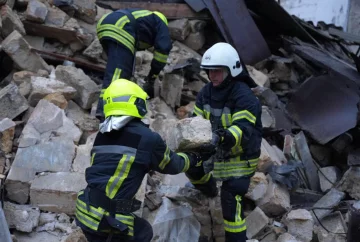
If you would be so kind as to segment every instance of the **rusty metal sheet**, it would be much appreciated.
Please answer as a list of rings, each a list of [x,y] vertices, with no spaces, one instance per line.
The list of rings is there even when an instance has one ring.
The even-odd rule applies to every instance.
[[[234,46],[245,64],[253,65],[260,61],[265,59],[271,55],[271,53],[266,42],[251,16],[243,0],[230,0],[226,1],[222,0],[203,0],[203,1],[209,10],[226,41]]]
[[[297,90],[289,101],[286,107],[289,114],[295,122],[315,140],[321,144],[325,144],[332,140],[341,134],[355,127],[357,123],[357,119],[358,109],[357,105],[360,101],[359,94],[359,87],[355,82],[340,76],[325,75],[312,78],[303,83],[301,87]]]

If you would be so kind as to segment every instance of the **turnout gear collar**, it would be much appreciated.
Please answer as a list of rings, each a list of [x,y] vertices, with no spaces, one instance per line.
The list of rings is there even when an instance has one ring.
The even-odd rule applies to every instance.
[[[122,128],[133,119],[134,119],[134,117],[128,116],[111,116],[107,118],[106,118],[104,122],[100,124],[100,126],[99,130],[101,133],[110,132],[113,130],[119,130]]]
[[[236,50],[228,43],[221,42],[215,44],[204,53],[201,63],[201,67],[204,69],[215,69],[221,67],[226,67],[233,78],[237,76],[244,70],[241,64],[240,58]]]
[[[144,92],[142,88],[135,83],[125,79],[118,79],[114,80],[104,92],[103,98],[105,119],[111,116],[128,116],[142,118],[147,114],[146,100],[148,96],[146,92]]]

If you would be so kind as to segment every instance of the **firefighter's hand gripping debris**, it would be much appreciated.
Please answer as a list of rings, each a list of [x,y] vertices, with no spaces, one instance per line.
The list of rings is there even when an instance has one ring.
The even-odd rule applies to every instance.
[[[360,6],[355,0],[319,2],[310,5],[293,0],[186,1],[181,0],[147,1],[92,1],[0,0],[0,242],[104,242],[127,241],[152,242],[332,242],[358,241],[360,216],[360,128],[359,124],[360,82],[360,30],[358,24]],[[314,14],[321,9],[324,15]]]

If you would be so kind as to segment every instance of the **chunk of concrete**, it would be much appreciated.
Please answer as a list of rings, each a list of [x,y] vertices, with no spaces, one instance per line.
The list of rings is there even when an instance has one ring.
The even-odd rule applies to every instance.
[[[263,87],[271,88],[270,87],[270,80],[268,76],[260,71],[251,66],[247,65],[246,67],[248,70],[251,77],[255,82],[258,86]]]
[[[332,232],[330,233],[327,231],[321,226],[317,226],[315,230],[315,232],[317,235],[319,242],[345,242],[347,241],[346,234],[346,228],[344,228],[344,224],[342,221],[342,215],[338,213],[335,213],[325,217],[321,220],[322,225],[328,230]]]
[[[47,232],[34,232],[27,234],[29,233],[22,233],[15,231],[14,233],[18,242],[61,242],[61,241],[58,235],[54,235],[54,234]]]
[[[282,165],[282,161],[280,157],[278,155],[276,150],[264,139],[262,139],[261,147],[261,151],[260,158],[258,163],[257,170],[261,172],[265,172],[269,166],[274,165]]]
[[[266,177],[264,173],[260,172],[256,172],[251,178],[250,185],[247,194],[244,196],[251,200],[255,202],[257,202],[263,198],[266,193],[268,186],[268,182]]]
[[[211,217],[213,225],[223,225],[223,216],[221,204],[221,199],[220,197],[216,197],[213,199],[209,200],[209,205]]]
[[[15,129],[16,123],[11,120],[12,119],[5,118],[1,120],[0,121],[0,151],[1,151],[6,154],[11,152],[12,151],[13,141],[15,133]],[[0,173],[1,175],[1,171]]]
[[[185,184],[189,182],[189,180],[186,176],[185,173],[179,173],[181,174],[171,175],[165,175],[163,179],[161,184],[164,185],[172,186],[176,186],[185,187]]]
[[[184,43],[185,44],[192,49],[196,51],[200,50],[204,45],[205,43],[205,36],[203,32],[198,32],[194,33],[190,33],[185,40]]]
[[[263,127],[264,128],[275,128],[276,122],[276,121],[275,117],[270,109],[266,106],[262,106],[262,112],[261,119]]]
[[[40,214],[39,223],[38,225],[40,226],[44,225],[48,223],[51,223],[56,221],[56,214],[54,213],[47,213],[43,212]]]
[[[266,215],[271,217],[276,216],[280,216],[287,212],[290,208],[290,196],[289,192],[285,186],[277,183],[273,181],[271,177],[268,174],[267,176],[269,183],[267,190],[264,196],[260,201],[256,203],[265,213]]]
[[[168,131],[170,137],[168,141],[169,148],[179,151],[194,150],[202,146],[211,142],[212,137],[211,124],[209,120],[204,119],[201,117],[196,117],[190,118],[183,119],[177,122],[174,130]]]
[[[314,222],[313,217],[312,217],[310,212],[304,209],[297,209],[299,210],[294,210],[292,211],[286,216],[285,223],[288,229],[288,232],[293,235],[297,239],[305,242],[309,242],[312,240],[313,236]]]
[[[200,32],[204,30],[206,26],[207,22],[203,20],[190,20],[189,22],[191,30],[193,33]]]
[[[5,87],[0,90],[0,120],[4,119],[5,118],[13,119],[28,109],[29,106],[25,98],[20,94],[19,89],[14,83],[10,83]]]
[[[100,59],[103,51],[102,44],[101,46],[100,42],[98,38],[95,38],[93,42],[83,51],[83,55],[91,59],[96,60]]]
[[[87,184],[85,180],[85,176],[79,173],[61,172],[52,173],[42,176],[37,177],[32,181],[30,189],[30,204],[38,206],[41,210],[48,211],[58,213],[74,214],[75,210],[77,194],[79,191],[85,188]]]
[[[31,82],[31,78],[32,76],[36,76],[36,73],[29,71],[18,71],[20,72],[15,72],[13,75],[13,82],[17,85],[19,85],[23,83],[29,83]]]
[[[81,145],[77,148],[76,155],[72,167],[73,171],[77,172],[78,173],[85,174],[85,170],[90,166],[91,159],[91,155],[90,154],[92,146],[85,145]]]
[[[23,25],[18,15],[14,12],[12,10],[8,5],[4,5],[0,7],[0,18],[2,23],[2,27],[0,30],[3,38],[5,38],[10,35],[14,30],[18,31],[21,35],[25,35],[26,33]]]
[[[40,36],[35,36],[28,35],[24,36],[25,39],[29,44],[32,48],[39,50],[43,50],[43,47],[45,42],[45,38]]]
[[[64,110],[67,107],[68,103],[66,99],[63,94],[62,94],[58,92],[54,92],[56,93],[52,93],[47,95],[42,99],[49,101],[51,103],[52,103],[58,107]]]
[[[40,23],[44,23],[47,15],[48,14],[48,10],[45,4],[37,0],[30,0],[27,6],[26,13],[26,19],[32,21]]]
[[[87,137],[95,132],[99,129],[99,120],[94,117],[93,117],[88,113],[86,112],[74,102],[69,100],[67,108],[65,110],[66,116],[71,119],[74,123],[76,125],[83,131],[83,134],[82,141],[87,139]]]
[[[321,190],[324,192],[326,192],[332,188],[333,188],[337,181],[339,181],[341,177],[340,176],[340,171],[337,167],[333,166],[328,167],[320,168],[318,172],[320,181]]]
[[[78,92],[74,99],[77,104],[84,109],[91,109],[92,103],[96,101],[99,97],[100,91],[98,87],[95,82],[80,69],[70,66],[64,66],[58,65],[55,72],[56,78],[74,87]]]
[[[30,183],[35,177],[37,172],[50,171],[54,172],[61,171],[70,171],[71,164],[75,154],[75,146],[71,140],[58,138],[55,138],[48,142],[42,143],[25,148],[19,148],[14,161],[10,170],[5,184],[8,195],[9,198],[19,203],[25,203],[28,199]]]
[[[90,24],[94,24],[95,23],[95,19],[97,15],[97,9],[96,7],[95,0],[74,0],[73,3],[76,9],[76,11],[75,15],[77,18],[82,20]]]
[[[277,241],[278,242],[301,242],[295,238],[295,237],[288,233],[283,233],[285,234],[280,235]]]
[[[191,29],[188,19],[177,19],[179,20],[174,20],[169,22],[168,26],[171,38],[174,39],[182,41],[184,41],[190,33]]]
[[[329,208],[337,206],[342,200],[345,196],[345,193],[338,190],[334,188],[332,188],[329,192],[322,197],[319,201],[315,203],[313,207],[317,207],[322,208],[324,207]],[[311,212],[312,214],[316,223],[317,223],[317,219],[315,218],[314,213],[315,213],[318,218],[320,220],[331,213],[331,209],[315,209]]]
[[[27,205],[19,205],[8,202],[4,202],[4,211],[7,222],[9,226],[9,228],[14,228],[19,231],[24,232],[32,232],[34,228],[38,226],[40,214],[40,210],[36,207],[31,206]]]
[[[338,184],[338,189],[341,191],[349,193],[349,195],[353,198],[357,200],[360,200],[360,167],[356,166],[352,166],[345,172],[342,178]]]
[[[87,240],[84,234],[80,228],[79,227],[76,229],[70,234],[62,239],[61,242],[83,242],[87,241]]]
[[[245,218],[246,223],[247,231],[246,229],[246,234],[249,239],[252,239],[258,236],[261,236],[264,231],[266,230],[269,225],[270,220],[262,210],[258,207],[257,207]]]
[[[63,27],[65,24],[70,18],[67,14],[58,8],[54,6],[48,8],[48,13],[45,20],[45,25],[60,27]]]
[[[274,108],[278,106],[278,101],[279,103],[278,97],[270,88],[262,87],[257,87],[253,89],[254,94],[257,96],[263,105],[268,106],[271,108]]]
[[[161,90],[160,94],[161,96],[168,105],[173,108],[176,106],[180,106],[181,96],[182,91],[185,80],[185,78],[184,77],[177,74],[166,73],[163,78]]]
[[[66,100],[70,100],[75,97],[77,93],[76,89],[61,81],[51,78],[37,77],[33,76],[32,78],[31,76],[31,82],[32,90],[30,95],[28,99],[30,105],[34,107],[36,106],[39,101],[49,94],[55,93],[59,93],[63,95],[66,99]]]
[[[31,47],[18,31],[14,30],[10,35],[6,37],[2,43],[3,50],[7,53],[20,69],[29,71],[36,72],[40,69],[44,69],[45,70],[50,71],[50,68],[44,60],[36,53],[31,50]]]

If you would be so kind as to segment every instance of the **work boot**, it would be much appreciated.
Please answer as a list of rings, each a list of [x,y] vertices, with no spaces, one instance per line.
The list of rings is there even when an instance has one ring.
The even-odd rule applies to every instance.
[[[143,89],[148,95],[150,99],[154,98],[154,81],[148,80],[150,81],[148,81],[143,85]]]

